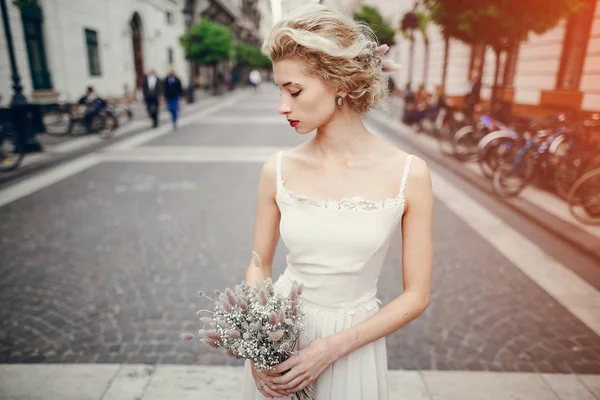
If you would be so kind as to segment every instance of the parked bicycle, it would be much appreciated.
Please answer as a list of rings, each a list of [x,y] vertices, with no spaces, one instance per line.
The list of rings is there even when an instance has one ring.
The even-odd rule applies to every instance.
[[[97,99],[92,102],[81,102],[80,104],[60,103],[56,105],[55,109],[47,113],[44,117],[44,121],[46,128],[46,133],[53,136],[77,135],[98,133],[103,138],[109,138],[114,136],[114,132],[119,124],[119,114],[112,102],[107,102],[101,99]],[[131,120],[132,114],[130,110],[124,108],[120,108],[121,112],[127,114]]]
[[[600,225],[600,168],[598,168],[586,173],[577,180],[573,185],[569,193],[568,198],[569,210],[575,219],[582,223],[590,225]]]
[[[8,125],[0,125],[0,172],[6,172],[14,170],[19,166],[25,155],[22,142],[18,133],[18,132]]]

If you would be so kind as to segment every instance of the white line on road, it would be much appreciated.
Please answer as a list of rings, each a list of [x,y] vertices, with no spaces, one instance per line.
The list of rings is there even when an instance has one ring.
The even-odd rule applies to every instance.
[[[281,150],[286,150],[288,147],[240,147],[206,146],[202,147],[156,146],[142,146],[129,151],[109,152],[102,154],[102,161],[113,162],[263,162],[270,156]]]
[[[288,124],[284,116],[275,116],[259,117],[261,116],[254,116],[250,118],[246,117],[234,116],[216,116],[204,119],[201,122],[205,124],[222,124],[233,125],[231,124],[240,125],[254,125],[258,124],[262,125],[269,124],[287,125]]]
[[[135,136],[129,139],[120,142],[106,148],[107,151],[115,151],[128,150],[158,138],[172,131],[172,127],[168,124],[167,124],[155,129]],[[231,98],[219,103],[212,105],[197,112],[184,117],[178,122],[179,126],[182,127],[190,123],[203,122],[207,119],[206,117],[226,107],[233,105],[248,95],[247,93],[243,92],[243,93],[232,95]]]
[[[487,241],[524,273],[596,333],[600,337],[600,292],[593,287],[575,273],[554,259],[526,237],[512,228],[495,215],[462,191],[457,188],[439,174],[432,170],[432,175],[435,195],[483,238]]]
[[[0,191],[0,207],[51,185],[78,173],[99,163],[100,159],[97,155],[93,154],[81,157],[77,159],[58,166]]]
[[[47,187],[53,184],[76,174],[99,163],[101,159],[96,153],[83,156],[50,169],[42,172],[22,182],[12,185],[5,189],[0,191],[0,207]],[[107,147],[104,149],[109,151],[130,150],[135,147],[161,136],[171,131],[171,127],[166,125],[155,130],[139,134],[131,138]],[[187,124],[219,110],[225,107],[233,105],[248,95],[246,91],[241,93],[232,95],[232,97],[224,101],[210,106],[202,110],[197,113],[186,116],[181,119],[181,125]]]
[[[258,110],[266,112],[277,112],[277,108],[279,104],[279,99],[275,99],[270,102],[262,102],[244,103],[237,105],[237,110]]]
[[[230,400],[239,399],[244,376],[244,367],[238,366],[178,365],[102,364],[13,364],[0,366],[0,385],[3,399],[87,399],[120,400],[209,399]],[[592,400],[600,397],[600,375],[578,375],[468,371],[418,371],[388,370],[389,400],[429,400],[434,399],[455,400],[467,398],[471,400],[527,399],[532,400]]]

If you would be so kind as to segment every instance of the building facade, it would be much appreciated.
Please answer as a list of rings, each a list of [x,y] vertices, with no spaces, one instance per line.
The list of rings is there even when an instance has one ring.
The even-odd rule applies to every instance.
[[[319,3],[319,0],[279,0],[280,2],[281,18],[285,18],[291,13],[298,8],[302,7],[304,5],[312,3]],[[334,7],[332,4],[331,7],[340,10],[340,7]],[[323,3],[323,1],[320,2]]]
[[[56,101],[58,94],[63,94],[70,102],[78,99],[89,85],[94,86],[99,94],[107,97],[122,96],[125,84],[132,90],[142,82],[143,74],[153,67],[159,76],[165,75],[170,64],[175,67],[187,86],[186,61],[178,39],[185,33],[183,10],[183,0],[38,0],[20,9],[7,0],[15,53],[25,95],[33,102]],[[0,92],[3,106],[7,104],[12,96],[11,75],[4,30],[0,34],[0,47],[6,56],[0,58]]]
[[[259,31],[259,37],[263,40],[267,37],[270,31],[274,24],[273,7],[272,0],[258,0],[258,11],[260,16]]]
[[[261,15],[259,9],[259,0],[186,0],[191,1],[194,12],[195,21],[201,18],[206,18],[214,21],[226,26],[232,31],[235,41],[259,46],[261,39],[260,33]]]
[[[596,0],[584,0],[585,7],[583,11],[561,22],[553,29],[542,35],[531,34],[509,57],[503,55],[500,74],[508,89],[501,94],[505,99],[514,101],[515,111],[530,115],[540,109],[574,108],[586,111],[600,111],[600,3]],[[494,76],[495,56],[491,49],[474,48],[452,38],[447,45],[448,55],[445,88],[447,95],[461,97],[467,92],[469,72],[473,65],[480,64],[482,69],[482,98],[490,99]],[[432,23],[428,26],[429,46],[429,60],[425,65],[425,46],[422,38],[417,32],[414,49],[412,85],[414,89],[424,83],[428,91],[432,92],[443,83],[444,59],[446,52],[446,43],[438,27]],[[414,0],[372,0],[365,2],[354,0],[325,0],[321,2],[349,15],[363,3],[376,6],[394,27],[399,27],[403,15],[414,7]],[[402,65],[401,69],[392,74],[399,87],[404,88],[409,81],[410,61],[410,44],[399,32],[396,37],[396,44],[387,54]]]

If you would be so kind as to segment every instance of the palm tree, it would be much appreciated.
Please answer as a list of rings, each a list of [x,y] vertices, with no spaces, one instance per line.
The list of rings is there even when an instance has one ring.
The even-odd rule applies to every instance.
[[[425,48],[424,61],[423,84],[427,86],[429,70],[430,48],[429,46],[430,44],[428,33],[427,31],[428,25],[431,19],[429,14],[426,12],[416,12],[417,17],[419,21],[419,31],[423,39]]]
[[[414,33],[419,27],[419,19],[415,10],[416,8],[416,3],[415,6],[412,10],[405,13],[401,21],[400,29],[404,36],[409,39],[410,43],[409,67],[408,74],[408,82],[412,89],[413,72],[414,56],[414,45],[415,37]]]

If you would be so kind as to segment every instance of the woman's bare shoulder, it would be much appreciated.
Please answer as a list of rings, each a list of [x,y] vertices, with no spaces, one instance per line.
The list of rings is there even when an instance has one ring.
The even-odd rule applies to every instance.
[[[262,177],[267,178],[276,178],[277,170],[277,162],[278,154],[280,153],[274,153],[267,158],[262,167],[261,174]]]
[[[402,167],[410,154],[407,152],[391,144],[385,140],[377,137],[378,142],[377,143],[376,151],[374,152],[373,156],[380,160],[384,160],[392,166],[396,166],[400,163],[400,168]]]
[[[377,155],[382,160],[386,160],[390,169],[401,170],[406,167],[406,162],[410,156],[410,161],[408,175],[409,180],[412,181],[418,180],[424,182],[423,184],[427,185],[430,180],[430,173],[429,168],[425,160],[417,156],[395,146],[381,139],[380,148]]]
[[[283,159],[289,162],[291,161],[295,165],[299,163],[304,164],[310,162],[310,160],[314,159],[314,155],[307,143],[303,143],[295,147],[284,151],[283,154]]]

